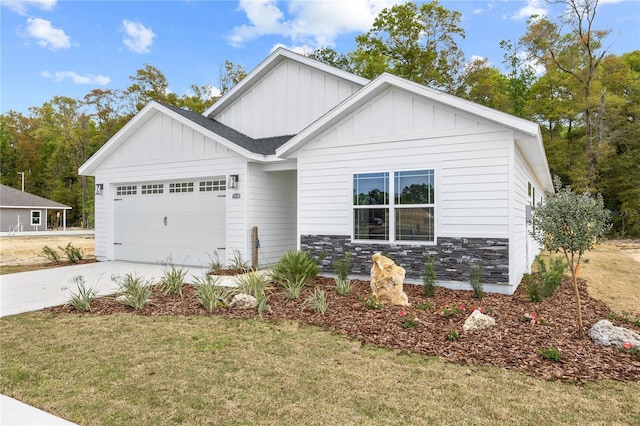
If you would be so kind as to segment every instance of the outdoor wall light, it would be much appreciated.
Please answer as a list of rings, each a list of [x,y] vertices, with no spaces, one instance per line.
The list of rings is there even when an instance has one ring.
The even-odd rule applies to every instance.
[[[102,194],[103,190],[103,184],[96,184],[95,187],[95,194],[99,195]]]
[[[239,179],[239,175],[230,175],[229,183],[229,187],[232,188],[237,188]]]

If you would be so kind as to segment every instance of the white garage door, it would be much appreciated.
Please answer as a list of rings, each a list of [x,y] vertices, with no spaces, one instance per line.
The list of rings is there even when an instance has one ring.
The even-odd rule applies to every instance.
[[[224,178],[208,178],[204,179],[157,183],[151,182],[117,186],[114,201],[114,259],[121,260],[158,263],[170,261],[178,265],[207,265],[217,252],[220,259],[225,259],[226,195],[226,183]]]

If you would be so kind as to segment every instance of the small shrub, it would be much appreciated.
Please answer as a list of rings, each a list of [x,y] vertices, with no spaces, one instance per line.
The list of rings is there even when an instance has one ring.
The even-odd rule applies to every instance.
[[[60,256],[58,252],[56,250],[49,247],[45,245],[42,249],[42,250],[44,254],[50,262],[55,264],[60,262]]]
[[[268,297],[263,299],[258,300],[258,304],[257,308],[259,316],[262,317],[264,312],[268,312],[270,313],[273,311],[268,303]]]
[[[196,297],[206,310],[211,311],[218,307],[223,307],[228,306],[229,299],[238,291],[234,288],[224,287],[220,285],[220,278],[211,275],[207,273],[200,277],[194,277],[195,293]]]
[[[609,319],[629,323],[637,327],[640,327],[640,312],[636,312],[632,313],[627,311],[623,311],[619,313],[610,313],[608,316]]]
[[[482,273],[483,267],[481,261],[470,265],[470,269],[469,273],[470,277],[470,281],[475,297],[480,300],[482,299],[483,295]]]
[[[418,322],[417,318],[408,316],[408,313],[402,310],[399,313],[399,314],[401,318],[401,327],[407,329],[415,328],[417,326]]]
[[[352,261],[351,259],[352,255],[350,251],[345,251],[344,258],[334,261],[333,266],[334,271],[337,275],[337,279],[344,281],[347,281],[349,272],[351,268]]]
[[[555,362],[559,362],[561,358],[561,352],[558,347],[552,346],[552,347],[541,349],[537,353],[545,359],[550,360]]]
[[[246,272],[250,270],[248,261],[243,260],[241,253],[237,250],[235,250],[233,256],[230,267],[230,269],[237,271],[244,272]]]
[[[149,300],[151,293],[150,282],[145,281],[143,277],[135,276],[131,274],[125,274],[125,277],[112,277],[119,285],[117,301],[131,307],[135,310],[141,310]]]
[[[92,301],[97,294],[97,290],[95,288],[91,288],[87,289],[85,286],[85,281],[83,276],[79,275],[74,277],[70,280],[70,283],[75,283],[77,287],[77,293],[72,292],[69,300],[68,304],[74,307],[77,311],[85,312],[83,311],[90,311],[90,306]]]
[[[74,264],[83,259],[83,255],[81,250],[78,248],[73,246],[71,242],[70,241],[65,248],[59,247],[65,254],[67,257],[69,265],[70,264]]]
[[[372,293],[368,294],[365,298],[365,296],[361,296],[360,299],[364,306],[368,309],[382,309],[384,305],[383,304],[378,302],[376,296]]]
[[[271,312],[271,308],[268,304],[268,300],[270,293],[273,289],[269,275],[255,271],[247,274],[236,276],[235,281],[239,292],[251,295],[251,296],[255,297],[258,304],[258,312],[262,317],[262,313],[266,311]]]
[[[435,292],[436,276],[435,266],[435,262],[433,258],[428,258],[426,262],[424,267],[422,279],[423,283],[423,288],[425,296],[430,297],[434,296]]]
[[[288,300],[295,300],[299,298],[305,286],[305,281],[303,280],[295,281],[285,278],[280,284],[284,290]]]
[[[309,252],[303,251],[288,251],[282,256],[278,262],[273,268],[271,272],[271,276],[272,280],[286,289],[292,287],[294,292],[297,287],[301,288],[318,275],[319,271],[319,259],[310,256]]]
[[[324,291],[318,287],[316,287],[311,295],[303,302],[302,307],[305,309],[310,308],[316,313],[324,315],[326,312],[328,305],[327,299]]]
[[[635,357],[639,359],[640,359],[640,346],[634,346],[629,343],[624,343],[622,347],[620,349],[624,352],[628,352]]]
[[[531,302],[537,303],[543,300],[542,298],[540,286],[536,276],[530,273],[524,273],[523,279],[527,293]]]
[[[452,342],[455,341],[459,340],[459,332],[455,329],[451,329],[448,334],[447,336],[447,340]]]
[[[223,269],[223,265],[219,259],[219,255],[217,251],[214,251],[214,252],[213,256],[209,255],[209,272],[213,274],[217,274]]]
[[[428,310],[433,308],[433,304],[429,303],[422,303],[418,305],[417,304],[417,309],[424,311]]]
[[[562,258],[558,257],[552,259],[549,270],[543,258],[537,257],[536,262],[538,267],[538,271],[537,275],[531,274],[525,274],[524,279],[527,292],[531,301],[537,303],[552,295],[561,282],[566,268],[566,264]]]
[[[353,288],[353,283],[347,278],[348,279],[343,279],[339,277],[335,277],[335,283],[336,292],[341,296],[348,296]]]
[[[466,309],[464,305],[460,305],[454,306],[447,305],[439,307],[437,311],[438,315],[448,318],[456,316],[466,312]]]
[[[170,293],[179,295],[181,297],[183,296],[183,292],[184,280],[187,272],[181,268],[178,268],[173,265],[172,264],[169,270],[165,270],[163,276],[160,281],[159,288],[166,294]]]

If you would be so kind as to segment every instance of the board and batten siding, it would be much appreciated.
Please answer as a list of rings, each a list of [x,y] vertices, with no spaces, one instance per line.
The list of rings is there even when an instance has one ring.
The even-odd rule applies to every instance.
[[[168,182],[205,177],[226,176],[239,173],[241,183],[246,177],[246,160],[241,156],[198,132],[162,113],[157,113],[132,135],[98,167],[95,173],[95,183],[104,185],[103,193],[95,197],[96,214],[95,221],[95,253],[98,260],[112,260],[114,255],[113,247],[114,235],[113,223],[115,190],[117,185],[132,184],[143,182]],[[246,252],[244,233],[246,207],[243,198],[233,201],[227,196],[227,218],[233,218],[227,229],[227,258],[236,249]]]
[[[526,160],[520,150],[514,147],[514,161],[513,218],[514,222],[513,241],[512,247],[514,251],[511,260],[511,265],[512,281],[520,280],[524,273],[530,272],[530,268],[536,256],[540,253],[541,249],[537,242],[531,237],[530,233],[532,229],[532,225],[526,221],[526,210],[529,205],[533,206],[539,204],[543,194],[542,186],[535,177]],[[529,185],[531,185],[532,192],[529,196]]]
[[[279,64],[265,77],[213,118],[230,127],[253,138],[261,138],[296,134],[334,107],[361,88],[361,86],[349,81],[292,60],[285,60]]]
[[[253,242],[251,238],[253,225],[258,227],[260,245],[259,252],[259,267],[274,265],[287,250],[296,250],[296,172],[292,170],[286,171],[271,171],[265,172],[260,164],[248,163],[248,210],[247,233],[248,243],[251,251]],[[251,252],[247,258],[251,260]]]
[[[509,144],[513,144],[513,132],[496,125],[482,121],[441,104],[432,103],[399,89],[387,89],[298,151],[299,220],[298,235],[352,235],[352,173],[365,172],[428,169],[434,169],[436,177],[436,237],[480,237],[509,238]]]

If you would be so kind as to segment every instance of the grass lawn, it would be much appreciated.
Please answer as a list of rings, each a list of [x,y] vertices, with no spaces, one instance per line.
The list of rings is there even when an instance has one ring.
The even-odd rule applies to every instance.
[[[454,365],[434,358],[369,347],[318,328],[294,323],[227,319],[219,317],[147,317],[135,315],[87,316],[32,313],[0,319],[2,341],[1,392],[80,424],[341,424],[532,424],[638,424],[640,420],[640,383],[601,381],[578,385],[538,380],[525,375],[496,368]]]

